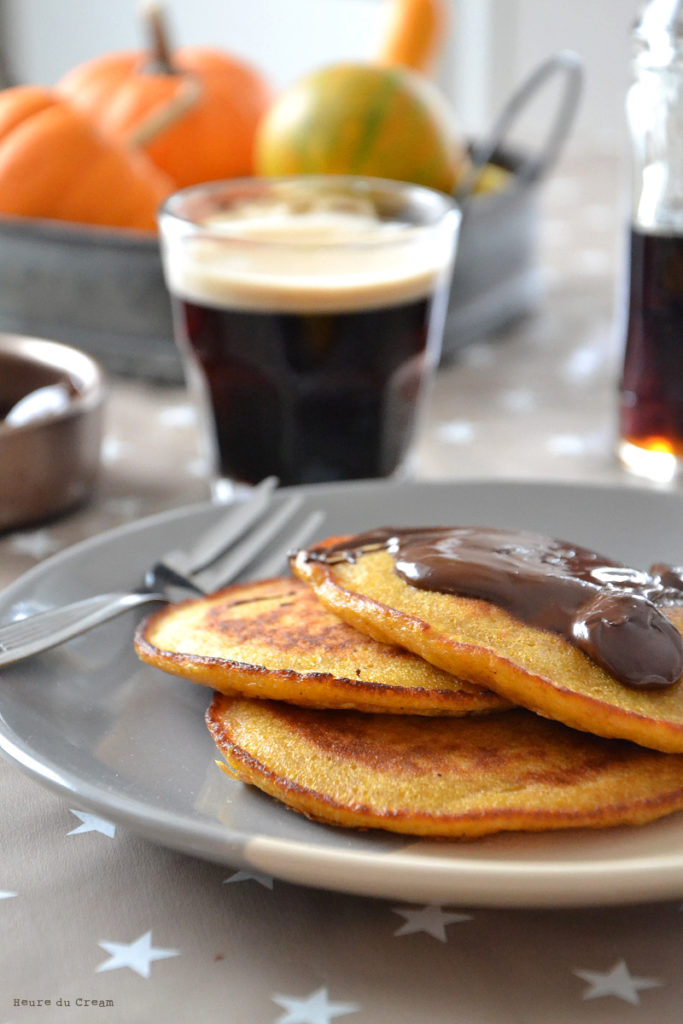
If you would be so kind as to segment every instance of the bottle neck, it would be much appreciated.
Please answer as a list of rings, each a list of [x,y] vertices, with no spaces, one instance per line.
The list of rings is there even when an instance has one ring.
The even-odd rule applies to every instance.
[[[683,60],[683,0],[649,0],[633,30],[636,68],[667,68]]]
[[[650,0],[634,30],[633,37],[635,52],[632,83],[626,98],[626,115],[632,142],[633,172],[632,216],[634,225],[649,232],[683,234],[683,0]]]

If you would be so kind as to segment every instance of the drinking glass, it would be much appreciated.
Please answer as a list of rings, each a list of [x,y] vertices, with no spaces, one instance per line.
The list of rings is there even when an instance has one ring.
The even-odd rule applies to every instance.
[[[160,213],[162,260],[173,309],[174,331],[199,416],[201,442],[211,471],[214,498],[228,497],[237,482],[251,483],[275,474],[283,485],[382,477],[408,472],[413,439],[431,375],[438,363],[461,211],[448,195],[410,184],[363,177],[306,176],[283,179],[242,179],[202,184],[177,192],[166,201]]]

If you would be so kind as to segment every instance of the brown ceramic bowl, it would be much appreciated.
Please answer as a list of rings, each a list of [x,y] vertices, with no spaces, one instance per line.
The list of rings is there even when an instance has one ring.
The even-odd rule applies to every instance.
[[[58,342],[18,335],[0,334],[0,531],[38,522],[66,511],[82,502],[90,495],[100,462],[105,381],[98,363],[83,352]],[[12,425],[5,418],[18,401],[38,389],[61,384],[60,391],[64,399],[62,408],[40,414],[19,425]]]

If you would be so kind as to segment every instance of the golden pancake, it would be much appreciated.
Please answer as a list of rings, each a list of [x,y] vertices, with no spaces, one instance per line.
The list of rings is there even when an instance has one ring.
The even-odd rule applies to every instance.
[[[305,550],[292,559],[293,573],[312,586],[320,600],[347,622],[381,642],[398,643],[455,676],[494,690],[513,703],[573,727],[603,736],[627,739],[659,751],[683,753],[683,685],[681,681],[659,690],[637,689],[622,684],[561,634],[530,626],[489,601],[422,589],[407,582],[397,574],[392,554],[384,549],[361,551],[355,558],[325,561]],[[679,605],[660,609],[679,631],[683,631],[683,607]],[[339,538],[326,542],[330,549]],[[318,556],[325,545],[316,545]]]
[[[644,823],[683,808],[683,756],[660,753],[627,742],[590,736],[519,709],[488,716],[456,718],[379,715],[301,708],[279,702],[258,701],[216,694],[206,716],[209,731],[228,765],[221,768],[315,820],[334,825],[385,830],[422,836],[474,838],[501,831],[534,831]]]
[[[140,659],[161,669],[227,693],[238,693],[253,697],[279,699],[314,707],[349,708],[379,712],[457,715],[493,711],[508,707],[509,703],[487,689],[460,682],[451,675],[398,646],[377,643],[339,619],[319,602],[311,590],[298,580],[284,578],[237,585],[206,598],[168,606],[148,618],[136,632],[135,645]]]

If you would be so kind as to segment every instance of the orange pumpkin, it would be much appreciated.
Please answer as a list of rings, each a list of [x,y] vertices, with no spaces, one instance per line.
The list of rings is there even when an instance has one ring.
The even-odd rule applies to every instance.
[[[405,66],[425,74],[431,71],[436,61],[439,51],[445,40],[449,24],[449,12],[447,0],[385,0],[387,15],[387,27],[376,58],[378,63],[390,66]]]
[[[0,91],[0,214],[54,219],[151,231],[155,230],[157,206],[173,188],[172,182],[142,156],[104,139],[88,120],[52,92],[39,86],[17,86]]]
[[[105,134],[122,142],[141,147],[152,161],[181,187],[208,180],[252,174],[253,145],[257,124],[271,100],[271,90],[263,76],[248,64],[217,49],[202,47],[186,47],[171,53],[160,11],[153,7],[148,13],[152,41],[149,52],[126,52],[107,55],[93,59],[67,73],[57,86],[59,92],[95,121]]]

